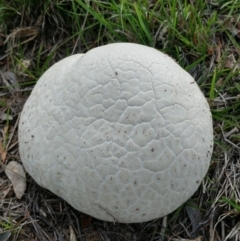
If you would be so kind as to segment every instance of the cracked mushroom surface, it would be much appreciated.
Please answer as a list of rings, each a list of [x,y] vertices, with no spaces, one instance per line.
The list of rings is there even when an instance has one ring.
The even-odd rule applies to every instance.
[[[208,104],[194,79],[185,71],[170,57],[152,48],[136,44],[124,43],[115,43],[92,49],[84,55],[80,54],[65,58],[48,69],[39,80],[34,88],[23,109],[19,124],[19,140],[20,156],[26,170],[40,186],[48,189],[65,200],[76,209],[99,219],[107,221],[129,223],[149,221],[169,214],[190,198],[198,188],[207,172],[212,154],[213,140],[212,118]]]

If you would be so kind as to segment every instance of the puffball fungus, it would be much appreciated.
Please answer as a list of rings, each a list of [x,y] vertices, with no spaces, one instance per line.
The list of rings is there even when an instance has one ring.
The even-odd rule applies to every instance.
[[[26,170],[40,186],[48,189],[62,198],[78,210],[101,220],[126,223],[144,222],[164,216],[172,212],[192,196],[199,186],[208,169],[211,157],[213,145],[213,134],[211,113],[207,102],[193,78],[185,71],[170,57],[152,48],[136,44],[124,43],[115,43],[93,49],[83,55],[76,55],[66,58],[49,68],[38,81],[24,107],[21,116],[19,124],[19,138],[20,156]]]

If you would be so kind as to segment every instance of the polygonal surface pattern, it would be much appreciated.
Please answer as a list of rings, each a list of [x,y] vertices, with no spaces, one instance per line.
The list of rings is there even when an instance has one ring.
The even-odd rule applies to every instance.
[[[197,189],[206,173],[210,162],[213,144],[212,119],[208,104],[193,78],[168,56],[154,49],[136,44],[116,43],[93,49],[84,55],[74,55],[59,62],[53,66],[40,78],[25,105],[19,123],[19,142],[21,159],[27,171],[39,185],[46,188],[61,197],[77,209],[92,216],[103,220],[129,223],[146,221],[161,217],[173,211],[186,201]]]

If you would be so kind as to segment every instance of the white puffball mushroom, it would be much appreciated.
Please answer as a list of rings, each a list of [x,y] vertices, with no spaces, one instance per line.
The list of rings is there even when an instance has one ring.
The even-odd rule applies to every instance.
[[[76,55],[66,58],[49,68],[38,81],[26,103],[23,109],[19,124],[19,147],[21,159],[26,170],[40,186],[48,189],[65,200],[76,209],[99,219],[114,222],[131,223],[148,221],[167,215],[176,209],[191,197],[198,188],[208,169],[211,157],[213,145],[213,134],[211,113],[207,102],[193,78],[185,71],[170,57],[152,48],[136,44],[126,43],[115,43],[93,49],[83,55]]]

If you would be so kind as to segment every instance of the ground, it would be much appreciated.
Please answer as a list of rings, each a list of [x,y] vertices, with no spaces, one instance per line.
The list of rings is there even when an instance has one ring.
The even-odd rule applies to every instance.
[[[0,1],[0,164],[0,240],[24,240],[28,241],[63,240],[80,241],[116,240],[153,241],[162,240],[217,240],[240,240],[240,195],[239,191],[240,147],[240,85],[239,60],[240,50],[240,21],[239,17],[240,5],[239,1],[189,0],[167,0],[105,1],[70,1],[64,0],[60,1],[48,0],[40,1],[22,0]],[[153,47],[166,53],[172,57],[194,77],[208,101],[212,112],[214,127],[214,149],[209,170],[199,189],[190,200],[174,212],[163,218],[140,224],[117,224],[100,221],[76,211],[61,199],[40,187],[27,174],[27,188],[21,200],[16,198],[12,185],[5,173],[5,167],[12,160],[22,163],[18,151],[18,139],[17,135],[19,115],[26,100],[39,77],[53,64],[66,56],[76,53],[84,53],[92,48],[114,42],[133,42]]]

